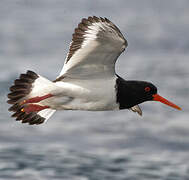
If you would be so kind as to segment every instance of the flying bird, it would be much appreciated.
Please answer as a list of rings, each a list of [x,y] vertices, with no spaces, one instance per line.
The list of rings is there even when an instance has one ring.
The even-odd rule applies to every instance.
[[[128,44],[126,40],[116,25],[106,18],[92,16],[94,17],[83,18],[74,32],[68,53],[59,76],[53,81],[47,79],[32,71],[28,70],[25,74],[21,74],[19,78],[14,81],[14,85],[10,87],[10,92],[8,95],[9,100],[7,102],[12,105],[9,109],[9,111],[13,111],[12,117],[15,117],[17,121],[21,121],[23,123],[29,123],[30,125],[44,123],[57,110],[77,110],[100,111],[114,110],[129,109],[142,115],[142,111],[138,104],[148,101],[159,101],[176,109],[181,110],[181,108],[157,94],[157,88],[152,83],[144,81],[125,80],[115,73],[115,63],[120,54],[124,51]]]

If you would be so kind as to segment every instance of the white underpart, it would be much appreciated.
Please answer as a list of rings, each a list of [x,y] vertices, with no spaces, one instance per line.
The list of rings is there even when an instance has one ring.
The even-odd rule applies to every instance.
[[[95,81],[85,80],[71,80],[68,82],[58,82],[55,84],[61,88],[62,88],[62,94],[56,97],[58,98],[53,100],[55,101],[50,103],[52,107],[56,109],[63,109],[84,110],[96,111],[111,110],[118,110],[119,108],[118,104],[116,102],[116,97],[114,83],[115,85],[115,78],[105,79],[99,79]],[[65,100],[65,96],[68,98],[66,102]]]
[[[76,80],[71,79],[67,82],[60,81],[55,83],[39,75],[39,77],[32,85],[32,90],[30,94],[25,98],[27,99],[38,96],[43,96],[49,94],[55,95],[54,96],[46,99],[36,104],[44,106],[48,106],[51,108],[38,112],[38,114],[47,119],[57,110],[87,110],[94,111],[113,110],[117,110],[120,108],[116,102],[115,85],[116,77],[103,79],[97,79],[92,81],[90,80],[80,80],[76,79]]]

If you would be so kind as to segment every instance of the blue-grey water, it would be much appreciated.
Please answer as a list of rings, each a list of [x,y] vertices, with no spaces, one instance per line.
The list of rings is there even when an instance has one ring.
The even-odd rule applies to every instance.
[[[0,180],[59,180],[63,179],[68,180],[189,180],[189,174],[189,45],[189,0],[169,0],[165,1],[137,0],[98,0],[94,1],[84,0],[71,1],[55,0],[0,0],[0,130]],[[30,69],[52,80],[57,76],[61,69],[67,52],[73,30],[81,19],[90,15],[103,16],[112,20],[121,30],[128,41],[129,45],[127,49],[120,57],[116,66],[117,73],[127,79],[135,79],[151,81],[158,86],[159,94],[171,100],[183,108],[183,111],[178,111],[156,102],[148,102],[141,105],[143,112],[143,118],[127,110],[113,112],[96,112],[62,111],[55,113],[47,123],[39,126],[31,126],[17,122],[11,118],[7,109],[10,105],[6,104],[8,89],[15,79],[20,73]]]

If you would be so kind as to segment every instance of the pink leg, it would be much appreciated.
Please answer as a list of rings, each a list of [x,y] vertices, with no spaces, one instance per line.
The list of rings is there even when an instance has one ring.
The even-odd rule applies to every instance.
[[[53,97],[53,95],[52,94],[48,94],[43,96],[38,96],[25,100],[20,103],[20,105],[21,105],[29,103],[37,103],[48,98]]]
[[[42,106],[35,104],[28,104],[28,105],[20,110],[23,112],[29,113],[34,112],[38,112],[44,109],[46,109],[50,107],[48,106]]]

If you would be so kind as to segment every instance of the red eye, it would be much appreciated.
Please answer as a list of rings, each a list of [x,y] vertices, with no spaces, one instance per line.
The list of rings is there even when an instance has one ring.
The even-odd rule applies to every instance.
[[[151,90],[150,87],[145,87],[145,92],[149,92]]]

